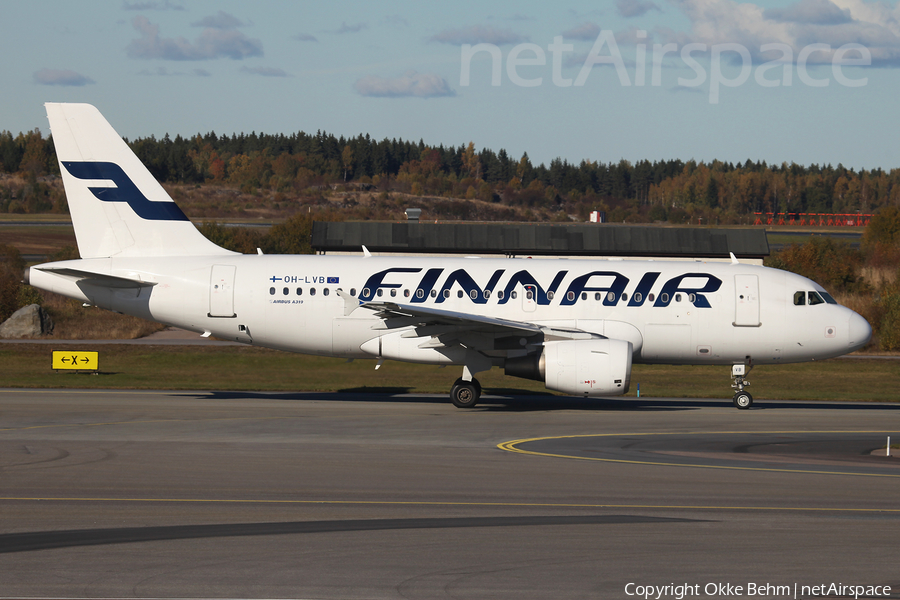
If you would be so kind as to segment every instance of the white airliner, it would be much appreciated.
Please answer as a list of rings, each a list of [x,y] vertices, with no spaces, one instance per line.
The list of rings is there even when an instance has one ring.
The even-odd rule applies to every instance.
[[[462,367],[462,376],[452,385],[451,400],[458,407],[472,407],[478,402],[482,388],[473,375],[499,365],[508,375],[543,381],[548,389],[579,396],[615,396],[628,392],[632,363],[731,365],[735,406],[746,410],[753,402],[744,377],[752,366],[819,360],[843,355],[866,345],[872,330],[864,318],[838,303],[816,282],[788,272],[738,262],[722,263],[494,258],[450,258],[391,256],[355,256],[241,255],[217,246],[202,236],[94,106],[50,103],[46,106],[81,258],[32,266],[27,274],[30,285],[108,309],[243,343],[314,355],[401,361]]]

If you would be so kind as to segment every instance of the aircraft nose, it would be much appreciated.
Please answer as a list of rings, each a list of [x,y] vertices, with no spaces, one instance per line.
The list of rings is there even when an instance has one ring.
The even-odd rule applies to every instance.
[[[853,312],[849,318],[849,345],[852,351],[862,347],[870,340],[872,333],[872,329],[869,323],[859,314]]]

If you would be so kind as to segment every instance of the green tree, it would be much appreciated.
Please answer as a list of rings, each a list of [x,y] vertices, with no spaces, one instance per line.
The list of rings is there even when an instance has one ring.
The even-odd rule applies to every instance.
[[[896,206],[889,206],[882,209],[876,214],[872,218],[863,235],[863,239],[862,243],[864,248],[872,247],[876,244],[883,244],[893,246],[900,246],[900,207]]]
[[[803,244],[793,244],[766,260],[766,266],[789,271],[805,276],[835,292],[857,292],[865,290],[865,283],[856,275],[862,259],[860,251],[854,249],[846,242],[818,236]]]
[[[20,290],[24,267],[26,263],[17,249],[11,246],[0,244],[0,322],[5,321],[14,312],[20,308]]]
[[[313,218],[310,213],[298,213],[281,223],[273,226],[263,241],[263,251],[268,254],[313,254],[311,243]]]

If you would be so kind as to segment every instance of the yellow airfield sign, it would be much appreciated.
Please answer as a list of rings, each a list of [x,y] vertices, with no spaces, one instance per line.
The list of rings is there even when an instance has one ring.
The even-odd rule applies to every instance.
[[[53,351],[52,356],[52,368],[56,370],[99,370],[99,352],[79,351],[70,351]]]

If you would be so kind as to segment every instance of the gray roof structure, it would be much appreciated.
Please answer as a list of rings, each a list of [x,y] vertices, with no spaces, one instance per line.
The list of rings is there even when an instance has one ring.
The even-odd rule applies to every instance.
[[[765,229],[728,229],[638,226],[588,223],[580,224],[514,223],[433,223],[408,221],[401,222],[313,222],[312,247],[316,252],[358,252],[363,244],[372,252],[386,253],[461,254],[469,255],[502,254],[513,256],[600,256],[721,258],[732,252],[739,258],[762,259],[770,254]]]

